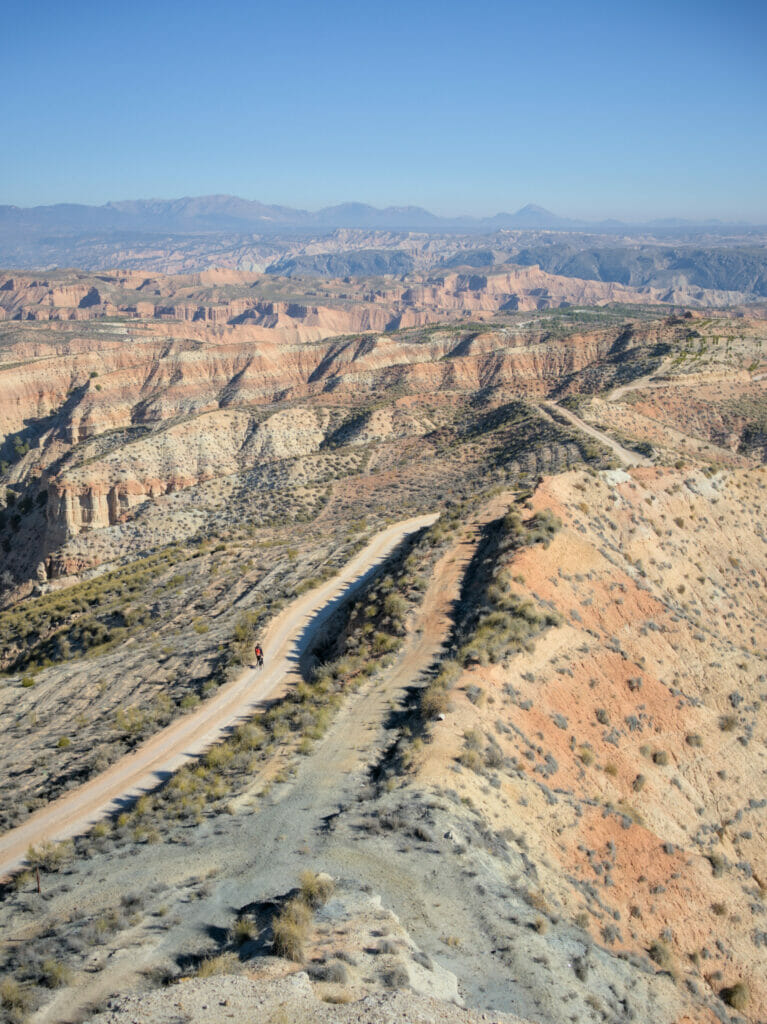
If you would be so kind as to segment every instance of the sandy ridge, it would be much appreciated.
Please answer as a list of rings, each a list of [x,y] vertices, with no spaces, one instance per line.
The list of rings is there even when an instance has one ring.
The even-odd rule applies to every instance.
[[[249,668],[236,679],[225,685],[196,711],[177,720],[99,775],[34,814],[23,824],[0,837],[0,876],[6,875],[22,864],[29,846],[45,841],[70,838],[140,794],[156,787],[163,778],[222,738],[232,725],[251,714],[265,701],[283,690],[294,673],[297,660],[312,634],[353,591],[361,586],[378,564],[387,557],[406,536],[433,523],[437,513],[412,518],[395,524],[378,533],[334,578],[302,596],[285,608],[270,625],[262,641],[268,662],[262,671]]]

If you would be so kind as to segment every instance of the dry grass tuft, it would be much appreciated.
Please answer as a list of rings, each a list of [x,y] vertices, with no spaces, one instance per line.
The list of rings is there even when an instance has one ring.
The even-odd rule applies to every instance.
[[[307,869],[300,875],[300,882],[301,898],[308,907],[316,909],[325,904],[332,894],[335,888],[333,880],[327,874],[317,873]]]
[[[197,978],[206,978],[219,975],[232,974],[238,973],[240,969],[240,961],[236,954],[232,952],[226,952],[215,956],[209,957],[202,961],[198,967],[196,974]]]

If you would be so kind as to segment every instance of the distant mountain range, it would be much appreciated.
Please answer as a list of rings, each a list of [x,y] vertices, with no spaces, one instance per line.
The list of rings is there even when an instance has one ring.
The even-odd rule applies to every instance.
[[[70,204],[30,207],[0,206],[0,232],[6,239],[20,233],[51,236],[96,235],[111,233],[208,234],[217,233],[278,234],[346,228],[389,230],[492,232],[500,230],[554,230],[611,233],[626,230],[630,226],[617,221],[586,222],[559,216],[540,206],[528,204],[514,213],[502,213],[483,218],[438,216],[423,208],[414,206],[377,208],[368,204],[351,202],[324,208],[314,212],[223,195],[166,200],[153,199],[110,202],[101,206]],[[650,223],[644,227],[665,231],[682,228],[722,229],[720,222],[711,221],[698,225],[682,220],[665,220]]]

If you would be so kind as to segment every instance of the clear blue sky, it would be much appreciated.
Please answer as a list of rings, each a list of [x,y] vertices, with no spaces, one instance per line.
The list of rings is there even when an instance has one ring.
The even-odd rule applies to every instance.
[[[0,202],[21,205],[224,193],[312,209],[344,200],[423,205],[439,213],[488,214],[535,202],[568,216],[636,218],[663,216],[740,218],[767,222],[767,7],[763,0],[611,0],[472,0],[276,2],[117,2],[6,0],[0,44],[0,87],[2,91]]]

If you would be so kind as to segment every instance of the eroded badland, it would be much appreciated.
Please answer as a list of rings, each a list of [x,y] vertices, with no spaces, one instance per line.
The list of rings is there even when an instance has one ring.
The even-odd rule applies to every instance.
[[[767,1017],[767,616],[765,558],[765,318],[758,306],[724,309],[713,292],[690,308],[668,305],[660,291],[561,276],[531,267],[433,277],[300,280],[215,270],[181,277],[136,273],[0,274],[0,672],[0,866],[10,877],[3,894],[0,1001],[6,1021],[193,1021],[764,1021]],[[155,752],[153,784],[135,792],[131,766],[145,748]],[[260,686],[259,709],[238,705],[238,688]],[[250,667],[255,639],[267,649],[263,676]],[[356,557],[359,572],[336,580]]]

